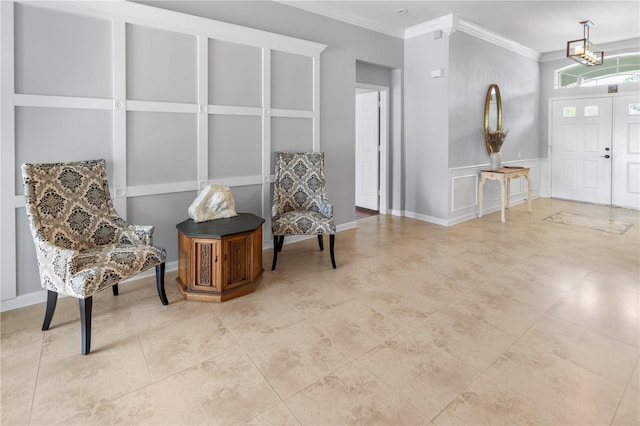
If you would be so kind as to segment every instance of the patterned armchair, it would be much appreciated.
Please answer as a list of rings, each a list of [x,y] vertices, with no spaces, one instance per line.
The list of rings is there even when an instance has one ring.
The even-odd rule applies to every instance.
[[[163,305],[169,304],[164,289],[165,250],[152,245],[153,226],[132,226],[118,216],[112,204],[109,191],[104,160],[66,163],[28,164],[22,165],[26,211],[35,245],[41,283],[48,293],[45,317],[42,329],[48,330],[56,306],[58,293],[79,298],[82,335],[82,354],[90,353],[92,295],[112,286],[114,296],[118,294],[118,283],[155,266],[157,291]]]
[[[336,227],[333,218],[333,208],[326,196],[326,184],[324,172],[324,153],[308,153],[276,152],[274,192],[272,211],[272,233],[274,237],[274,244],[272,270],[276,267],[278,253],[282,250],[285,235],[317,235],[320,249],[324,250],[323,239],[324,234],[330,234],[330,254],[333,268],[336,268],[334,253]]]

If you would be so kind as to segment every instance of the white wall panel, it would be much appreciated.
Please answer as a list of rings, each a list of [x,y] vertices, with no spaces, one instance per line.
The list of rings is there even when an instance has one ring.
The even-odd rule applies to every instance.
[[[197,151],[196,147],[197,139],[196,114],[190,114],[147,112],[127,112],[127,186],[148,185],[162,183],[193,181],[197,180]]]
[[[197,195],[196,189],[213,180],[232,187],[237,209],[267,218],[270,213],[270,176],[274,150],[310,151],[319,148],[319,56],[325,45],[126,2],[52,2],[11,4],[2,4],[3,90],[16,91],[2,97],[4,107],[11,109],[11,114],[2,113],[2,152],[9,156],[3,160],[3,185],[15,189],[2,194],[2,277],[10,277],[10,283],[3,283],[3,301],[17,297],[30,303],[41,300],[30,296],[40,289],[34,250],[23,207],[20,165],[25,162],[58,162],[105,158],[116,210],[132,223],[155,226],[154,243],[167,249],[169,264],[175,265],[178,257],[175,225],[188,217],[187,209]]]
[[[15,87],[16,93],[110,98],[112,89],[112,67],[111,21],[105,19],[101,19],[47,9],[30,4],[20,3],[15,5]]]
[[[46,162],[80,161],[91,159],[105,159],[107,163],[108,179],[113,179],[112,139],[112,112],[103,110],[81,109],[16,107],[15,112],[15,194],[23,194],[22,186],[21,165],[27,162],[33,163]]]
[[[209,103],[217,105],[242,106],[251,106],[258,107],[262,106],[262,49],[257,47],[210,39],[208,45]]]
[[[271,105],[272,108],[303,110],[313,110],[313,60],[311,57],[277,51],[272,51],[271,60],[271,94],[272,98]]]
[[[209,115],[209,140],[208,159],[209,179],[258,175],[262,174],[262,118],[251,116],[221,115]]]
[[[127,99],[187,103],[197,103],[197,37],[190,35],[129,24],[126,27],[126,37]]]

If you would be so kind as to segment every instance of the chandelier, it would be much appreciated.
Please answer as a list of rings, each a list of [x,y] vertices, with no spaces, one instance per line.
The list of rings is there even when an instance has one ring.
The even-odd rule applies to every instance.
[[[594,25],[592,21],[587,20],[579,22],[583,27],[583,38],[581,39],[569,41],[567,43],[567,57],[572,59],[579,63],[589,66],[593,66],[602,65],[604,60],[604,51],[589,41],[589,29]]]

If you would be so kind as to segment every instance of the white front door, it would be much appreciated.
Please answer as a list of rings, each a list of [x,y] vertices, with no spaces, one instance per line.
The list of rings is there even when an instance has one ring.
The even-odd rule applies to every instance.
[[[640,209],[640,96],[635,95],[617,97],[614,99],[613,158],[613,189],[612,199],[613,205]]]
[[[355,151],[356,165],[356,194],[355,201],[357,206],[377,211],[379,207],[378,189],[379,185],[379,99],[378,92],[356,93],[356,147]]]
[[[552,114],[551,154],[552,164],[552,197],[602,204],[611,204],[612,142],[612,98],[597,98],[553,101]]]

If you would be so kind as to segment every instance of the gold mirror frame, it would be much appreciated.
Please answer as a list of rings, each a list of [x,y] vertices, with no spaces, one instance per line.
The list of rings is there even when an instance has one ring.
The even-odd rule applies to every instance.
[[[498,85],[496,84],[491,84],[487,91],[485,103],[484,118],[484,133],[486,148],[489,155],[491,152],[489,141],[490,123],[489,124],[490,116],[490,110],[492,102],[492,94],[496,93],[495,94],[495,106],[497,109],[497,123],[494,123],[496,128],[490,131],[495,131],[502,132],[502,108],[501,97]]]

